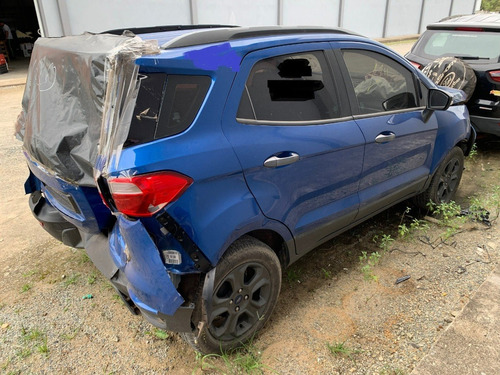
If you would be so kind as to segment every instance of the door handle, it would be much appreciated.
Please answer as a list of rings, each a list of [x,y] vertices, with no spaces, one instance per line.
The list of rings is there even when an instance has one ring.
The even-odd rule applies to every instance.
[[[391,132],[387,132],[389,133],[382,133],[378,135],[375,139],[375,142],[378,143],[384,143],[388,142],[393,141],[396,137],[395,133]]]
[[[265,160],[264,165],[265,167],[269,168],[273,168],[291,164],[299,160],[299,156],[297,153],[291,152],[286,154],[286,156],[272,156]]]

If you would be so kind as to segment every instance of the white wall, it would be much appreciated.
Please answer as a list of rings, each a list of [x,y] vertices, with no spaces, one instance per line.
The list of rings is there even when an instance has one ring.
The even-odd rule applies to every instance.
[[[480,0],[34,0],[41,29],[44,36],[55,36],[80,34],[85,31],[98,32],[113,29],[131,27],[188,24],[227,24],[247,26],[274,25],[309,25],[333,27],[342,27],[373,38],[416,34],[422,32],[427,24],[451,15],[462,14],[469,14],[480,6]]]
[[[283,17],[282,24],[287,26],[300,25],[323,26],[337,26],[338,24],[340,11],[340,0],[308,0],[305,2],[302,0],[283,0]],[[307,10],[304,9],[304,4],[307,4]]]

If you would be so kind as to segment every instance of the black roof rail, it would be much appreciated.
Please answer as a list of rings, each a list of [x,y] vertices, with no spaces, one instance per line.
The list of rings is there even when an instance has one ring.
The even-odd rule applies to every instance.
[[[164,49],[186,47],[205,44],[209,44],[254,37],[276,36],[297,34],[332,33],[339,34],[360,35],[340,28],[310,27],[299,27],[265,26],[267,27],[244,27],[216,28],[185,34],[168,42],[160,47]]]
[[[100,32],[100,34],[107,34],[122,35],[125,31],[129,31],[137,35],[140,34],[146,34],[151,33],[172,31],[183,30],[209,29],[220,28],[232,28],[238,26],[232,25],[226,25],[208,24],[204,25],[203,24],[199,25],[172,25],[152,26],[142,27],[126,28],[116,29]]]

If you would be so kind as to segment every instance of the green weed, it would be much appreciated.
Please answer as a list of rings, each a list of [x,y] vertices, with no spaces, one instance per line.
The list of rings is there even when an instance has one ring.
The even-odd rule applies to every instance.
[[[50,355],[49,354],[49,349],[47,345],[47,339],[45,336],[43,342],[39,345],[37,347],[38,352],[46,356]]]
[[[78,279],[80,278],[80,274],[76,273],[75,273],[65,279],[64,282],[63,282],[66,287],[68,287],[77,283]]]
[[[478,155],[478,153],[477,144],[474,143],[469,153],[468,158],[471,160],[475,160]]]
[[[291,267],[286,270],[287,279],[289,283],[300,283],[300,277],[301,279],[302,272],[300,269],[293,267]]]
[[[325,268],[321,268],[322,276],[325,279],[330,279],[332,278],[332,274],[331,271],[326,270]]]
[[[80,257],[78,261],[79,264],[81,265],[86,264],[90,262],[90,259],[88,255],[84,250],[80,250]]]
[[[361,350],[349,348],[345,343],[346,342],[333,343],[331,344],[327,342],[326,345],[332,355],[337,356],[344,356],[349,358],[352,359],[351,357],[354,353],[355,354],[361,353]]]
[[[391,235],[382,234],[381,236],[377,235],[376,234],[373,238],[373,242],[375,242],[382,251],[385,252],[389,251],[391,246],[394,241],[394,240]]]
[[[80,327],[77,327],[68,333],[62,334],[61,337],[65,340],[69,341],[75,338],[77,335],[80,329]]]
[[[222,351],[222,354],[213,354],[203,355],[200,353],[196,353],[196,358],[199,368],[203,371],[213,370],[218,373],[231,374],[263,374],[264,369],[276,372],[261,362],[261,352],[255,348],[255,347],[251,341],[250,343],[244,344],[242,348],[231,350],[227,352]],[[223,361],[222,365],[218,364],[217,361]]]
[[[97,274],[94,272],[91,273],[91,274],[87,276],[87,282],[89,285],[93,285],[96,282],[97,278]]]
[[[31,288],[32,290],[32,285],[30,284],[24,284],[21,289],[21,293],[24,293],[30,290]]]
[[[165,340],[170,337],[169,336],[168,332],[158,328],[156,328],[151,332],[152,331],[147,331],[146,334],[152,335],[161,340]]]
[[[377,252],[372,252],[369,256],[366,251],[362,251],[362,255],[359,258],[360,262],[364,264],[361,269],[365,280],[377,281],[378,277],[373,274],[373,266],[377,265],[381,257],[381,254]]]
[[[384,366],[384,368],[379,371],[379,374],[382,375],[406,375],[407,373],[405,371],[398,368],[394,368],[391,366]]]

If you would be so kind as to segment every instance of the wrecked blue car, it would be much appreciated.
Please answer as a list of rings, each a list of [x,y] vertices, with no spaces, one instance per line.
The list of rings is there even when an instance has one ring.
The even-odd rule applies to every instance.
[[[452,200],[460,183],[465,158],[475,140],[461,92],[437,87],[406,60],[379,43],[340,29],[265,27],[258,28],[181,26],[140,29],[38,40],[34,48],[21,113],[15,127],[31,171],[25,187],[33,214],[48,232],[68,246],[84,248],[98,269],[109,279],[133,314],[141,314],[155,326],[180,333],[197,350],[207,353],[230,349],[253,337],[268,320],[278,299],[283,269],[324,242],[397,203],[413,197],[418,205]]]

